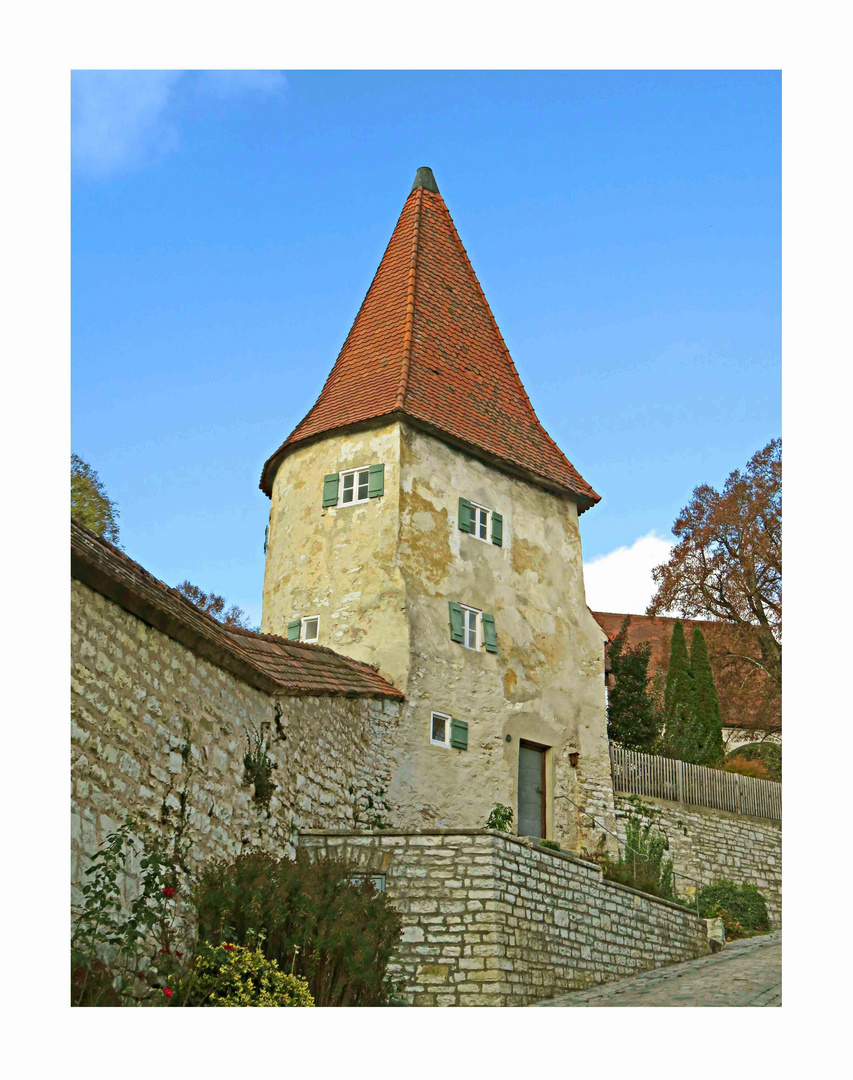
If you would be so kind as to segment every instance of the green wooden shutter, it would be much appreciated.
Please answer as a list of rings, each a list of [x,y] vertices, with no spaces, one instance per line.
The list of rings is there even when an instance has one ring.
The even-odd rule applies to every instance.
[[[369,465],[369,488],[368,492],[369,498],[381,497],[384,493],[384,464]]]
[[[502,515],[494,511],[492,513],[492,543],[499,546],[502,546],[502,537],[503,533],[502,524]]]
[[[482,622],[484,642],[486,651],[497,653],[497,637],[494,616],[490,614],[482,613]]]
[[[458,516],[458,526],[460,530],[469,533],[473,532],[472,513],[472,505],[470,501],[460,497],[459,501]]]
[[[269,525],[267,525],[265,529],[264,543],[263,548],[264,553],[266,553],[268,548],[269,530]]]
[[[450,635],[453,642],[464,642],[463,617],[461,606],[457,603],[449,602]]]
[[[339,473],[326,475],[324,478],[322,507],[334,506],[337,505],[338,497]]]
[[[287,640],[299,640],[301,629],[301,620],[299,619],[287,623]]]
[[[464,750],[468,750],[468,723],[451,717],[451,734],[450,743],[451,747]]]

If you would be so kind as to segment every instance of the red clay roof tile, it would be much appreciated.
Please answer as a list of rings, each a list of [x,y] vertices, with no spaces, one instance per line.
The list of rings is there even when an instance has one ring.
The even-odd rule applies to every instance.
[[[335,364],[315,405],[263,468],[260,487],[270,496],[275,472],[284,455],[301,442],[341,428],[392,415],[407,418],[497,463],[505,464],[577,496],[581,512],[600,500],[540,425],[445,205],[429,169],[420,169],[375,276]]]

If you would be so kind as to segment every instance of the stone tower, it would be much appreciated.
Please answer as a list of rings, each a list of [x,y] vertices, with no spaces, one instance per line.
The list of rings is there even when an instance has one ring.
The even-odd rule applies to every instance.
[[[316,642],[373,665],[407,695],[404,716],[393,750],[395,773],[388,797],[393,825],[479,828],[497,802],[512,807],[521,835],[548,836],[574,848],[606,841],[584,810],[612,826],[613,805],[606,733],[603,651],[604,635],[586,607],[578,517],[600,500],[538,422],[430,169],[421,167],[361,308],[316,404],[264,466],[260,487],[271,499],[263,601],[263,632]]]

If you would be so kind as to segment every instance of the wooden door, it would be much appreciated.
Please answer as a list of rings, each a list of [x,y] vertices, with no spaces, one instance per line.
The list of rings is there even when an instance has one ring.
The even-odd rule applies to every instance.
[[[521,740],[519,751],[518,794],[518,835],[523,836],[546,837],[546,809],[545,756],[546,748]]]

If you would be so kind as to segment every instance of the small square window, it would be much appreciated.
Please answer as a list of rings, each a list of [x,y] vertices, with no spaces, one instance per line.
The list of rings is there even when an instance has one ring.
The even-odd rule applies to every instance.
[[[430,730],[430,742],[434,745],[449,747],[450,743],[450,726],[451,718],[447,715],[433,712],[431,713]]]
[[[463,624],[463,645],[468,648],[474,650],[479,650],[481,645],[481,617],[482,613],[478,610],[469,608],[462,606]]]
[[[319,631],[319,617],[316,616],[312,617],[306,617],[301,620],[301,631],[300,640],[304,642],[315,643],[318,641]]]
[[[362,468],[341,473],[341,484],[339,505],[350,505],[356,503],[368,502],[369,496],[369,468]]]

